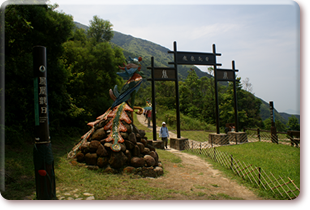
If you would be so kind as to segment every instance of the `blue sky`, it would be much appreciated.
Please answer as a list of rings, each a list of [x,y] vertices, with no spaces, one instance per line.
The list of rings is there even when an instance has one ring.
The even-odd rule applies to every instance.
[[[268,1],[233,1],[229,4],[225,1],[221,1],[215,5],[210,1],[199,1],[188,4],[182,0],[177,4],[157,3],[152,5],[148,4],[139,4],[134,1],[130,3],[113,5],[93,1],[68,3],[68,1],[56,0],[50,2],[59,4],[58,10],[73,16],[74,20],[87,26],[94,15],[111,22],[115,31],[151,41],[172,50],[174,41],[177,41],[177,48],[181,51],[212,52],[212,44],[216,44],[216,50],[223,55],[217,58],[218,63],[222,63],[222,68],[231,68],[231,61],[235,59],[236,67],[242,80],[248,78],[253,88],[253,93],[267,102],[274,101],[275,108],[280,112],[286,112],[294,114],[300,114],[300,77],[299,14],[299,5],[290,1]],[[207,67],[198,66],[201,70],[206,71]]]

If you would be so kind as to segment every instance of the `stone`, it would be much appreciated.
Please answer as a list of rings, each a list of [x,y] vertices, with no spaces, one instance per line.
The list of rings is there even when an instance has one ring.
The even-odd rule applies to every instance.
[[[161,167],[157,166],[158,167],[155,167],[154,171],[156,174],[156,176],[160,176],[163,175],[163,169]]]
[[[95,197],[93,196],[89,196],[91,197],[87,197],[86,200],[95,200]]]
[[[164,149],[164,142],[161,140],[156,140],[158,141],[153,141],[153,146],[158,149]]]
[[[131,132],[133,133],[130,133],[128,137],[129,141],[133,143],[134,144],[138,143],[137,142],[135,133]]]
[[[138,134],[137,132],[136,137],[137,142],[141,142],[141,137],[139,133]]]
[[[224,145],[228,145],[229,143],[229,139],[227,134],[220,134],[214,133],[210,133],[209,136],[209,141],[208,139],[209,144],[214,145],[212,144]]]
[[[85,156],[85,160],[86,164],[91,165],[96,165],[97,161],[97,154],[95,153],[87,153]]]
[[[102,168],[108,165],[108,157],[98,157],[97,161],[97,165],[101,168]]]
[[[155,165],[158,165],[158,158],[159,160],[158,155],[156,151],[151,151],[149,154],[150,156],[154,158],[155,162],[154,166]]]
[[[153,146],[153,140],[151,140],[143,139],[147,141],[147,147],[148,145]]]
[[[155,164],[155,160],[152,156],[148,155],[145,155],[144,158],[145,162],[147,166],[154,166]]]
[[[147,141],[145,139],[141,139],[141,144],[142,142],[144,146],[147,146]]]
[[[141,154],[148,155],[149,155],[150,151],[151,152],[149,148],[145,147],[143,153]]]
[[[176,138],[170,137],[170,148],[173,148],[179,150],[185,150],[183,149],[187,148],[188,143],[188,139],[186,138]]]
[[[76,156],[77,161],[79,162],[83,162],[84,160],[84,154],[82,152],[78,152]]]
[[[98,129],[92,134],[91,139],[94,140],[100,140],[106,138],[106,136],[107,136],[105,131],[104,128],[100,128]]]
[[[139,130],[139,133],[142,139],[143,138],[145,137],[145,130]]]
[[[145,177],[156,177],[156,174],[153,167],[143,167],[142,170],[142,176]]]
[[[134,145],[132,142],[125,140],[125,144],[127,149],[131,150],[132,149],[135,147],[135,143]]]
[[[120,146],[121,144],[121,151],[124,152],[126,151],[126,145],[121,143]]]
[[[88,164],[87,169],[92,170],[97,170],[100,168],[96,165],[89,165]]]
[[[147,147],[148,149],[149,147],[150,151],[155,151],[156,150],[154,146],[148,144]]]
[[[123,139],[128,139],[128,133],[124,132],[120,132],[121,135]]]
[[[89,146],[90,142],[86,142],[82,144],[80,148],[81,151],[85,154],[89,152]]]
[[[96,140],[92,140],[89,145],[89,148],[90,152],[96,152],[96,151],[101,143],[99,142],[101,141]]]
[[[100,122],[97,127],[98,129],[104,127],[107,123],[109,121],[106,120],[104,120]]]
[[[108,156],[109,155],[106,149],[105,148],[101,143],[98,147],[97,151],[96,149],[96,153],[99,157]]]
[[[104,171],[104,172],[109,173],[116,173],[115,169],[114,169],[109,166],[107,166]]]
[[[106,143],[104,143],[104,147],[110,149],[113,144],[108,142]]]
[[[109,160],[109,165],[113,168],[120,168],[127,162],[127,158],[125,154],[122,152],[116,152],[118,153],[113,152],[112,154],[111,152],[111,156]]]
[[[135,145],[133,151],[132,152],[132,156],[137,157],[141,156],[140,155],[140,147],[137,145]]]
[[[127,151],[126,149],[125,154],[127,158],[127,165],[131,164],[130,163],[131,157],[131,153],[128,149]]]
[[[130,124],[124,123],[123,123],[127,130],[127,133],[132,133],[132,126],[128,125]]]
[[[131,159],[131,165],[135,167],[143,167],[145,163],[145,162],[144,158],[134,157]]]
[[[131,166],[128,166],[123,169],[123,173],[134,173],[135,172],[135,168]]]
[[[133,130],[132,130],[135,134],[139,133],[139,129],[133,124],[132,123]]]
[[[140,150],[140,153],[143,153],[144,149],[145,145],[144,147],[143,143],[139,142],[137,142],[137,144]]]

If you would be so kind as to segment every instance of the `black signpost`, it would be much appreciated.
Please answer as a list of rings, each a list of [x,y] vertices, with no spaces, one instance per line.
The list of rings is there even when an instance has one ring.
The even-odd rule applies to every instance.
[[[271,125],[271,138],[272,142],[278,144],[278,138],[276,129],[275,124],[274,106],[273,101],[270,101],[269,104],[270,109]]]
[[[217,134],[220,134],[219,127],[219,111],[218,88],[218,81],[234,81],[234,91],[235,123],[237,133],[238,131],[238,125],[237,102],[236,87],[235,74],[236,70],[234,61],[232,61],[232,69],[217,69],[217,66],[222,66],[216,62],[216,56],[221,56],[221,54],[216,52],[215,44],[212,45],[213,51],[212,53],[195,52],[191,52],[177,51],[176,41],[174,44],[174,51],[168,51],[168,53],[172,53],[174,56],[174,62],[168,62],[168,64],[173,64],[175,68],[163,67],[154,67],[154,59],[152,56],[152,66],[147,68],[152,70],[152,78],[147,80],[152,81],[152,85],[153,107],[152,106],[153,112],[153,137],[156,141],[156,129],[155,106],[155,81],[175,81],[176,99],[177,130],[177,138],[181,138],[180,125],[180,120],[179,97],[178,76],[177,65],[210,65],[214,67],[215,88],[216,114]]]
[[[55,177],[54,170],[54,161],[51,146],[49,131],[48,106],[47,80],[46,73],[47,69],[46,62],[46,48],[42,46],[35,46],[33,49],[33,60],[34,82],[34,90],[35,124],[35,141],[33,153],[33,157],[35,170],[36,195],[38,200],[48,200],[55,199],[56,197]]]
[[[167,67],[154,67],[154,57],[151,57],[151,67],[147,67],[147,69],[151,69],[151,79],[149,79],[147,80],[152,82],[152,113],[153,133],[153,140],[157,140],[156,129],[156,108],[155,103],[156,105],[155,98],[155,81],[176,81],[176,86],[178,86],[176,78],[177,78],[176,73],[176,69]],[[177,99],[177,107],[179,107],[179,100]],[[178,92],[177,94],[177,98],[178,98]]]
[[[217,74],[216,72],[215,83],[216,83],[219,81],[232,81],[234,85],[234,101],[235,119],[235,129],[237,133],[238,131],[238,115],[237,98],[236,85],[235,72],[237,72],[239,71],[235,69],[235,63],[236,62],[232,61],[232,69],[216,69]],[[217,91],[216,94],[217,96]]]
[[[221,54],[216,52],[215,48],[215,44],[213,44],[213,52],[211,53],[191,52],[189,52],[177,51],[176,42],[174,42],[174,51],[168,51],[168,53],[173,53],[174,55],[174,62],[170,62],[167,64],[174,64],[176,71],[176,75],[177,73],[177,65],[214,65],[214,69],[215,79],[217,75],[216,67],[222,65],[216,63],[216,56],[221,56]],[[217,127],[217,132],[219,135],[219,113],[218,104],[219,106],[218,99],[218,93],[217,82],[215,82],[215,89],[216,95],[215,93],[216,107],[216,113],[217,119],[216,117]],[[177,125],[180,126],[179,111],[178,106],[177,109]],[[178,138],[180,138],[180,129],[178,126]],[[176,88],[177,96],[177,100],[179,100],[178,97],[178,88]]]

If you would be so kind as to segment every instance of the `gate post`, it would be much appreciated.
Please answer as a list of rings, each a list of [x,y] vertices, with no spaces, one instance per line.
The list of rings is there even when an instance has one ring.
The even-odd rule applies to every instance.
[[[270,107],[271,121],[271,140],[273,143],[277,143],[278,145],[278,138],[276,129],[275,125],[275,121],[274,108],[273,101],[270,101],[269,103]]]
[[[49,131],[48,106],[48,98],[46,72],[46,48],[42,46],[35,46],[33,49],[33,60],[34,82],[34,91],[35,125],[35,142],[33,152],[33,157],[35,172],[36,196],[38,200],[48,200],[55,199],[56,197],[55,177],[54,170],[54,161],[51,147]]]

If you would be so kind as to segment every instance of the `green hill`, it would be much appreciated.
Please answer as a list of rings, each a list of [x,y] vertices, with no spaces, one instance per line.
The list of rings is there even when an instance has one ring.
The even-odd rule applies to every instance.
[[[169,67],[168,62],[173,61],[173,55],[167,53],[170,49],[167,48],[153,42],[134,37],[130,35],[126,35],[116,31],[114,31],[114,36],[111,41],[114,45],[121,47],[126,58],[129,56],[133,57],[137,57],[141,56],[143,59],[141,63],[146,78],[150,78],[151,71],[146,68],[151,66],[151,58],[153,55],[154,59],[155,66],[160,67]],[[212,75],[202,71],[198,68],[194,66],[178,65],[178,72],[180,80],[182,80],[186,78],[190,69],[193,68],[199,78],[204,77],[202,76],[212,77]],[[263,120],[264,120],[270,117],[269,104],[265,101],[259,98],[262,102],[260,109],[260,114]],[[288,118],[292,115],[285,113],[279,113],[275,108],[275,118],[281,122],[285,124],[288,122]],[[75,25],[79,28],[88,29],[88,27],[75,21]],[[224,82],[221,82],[222,85],[228,85]],[[295,115],[299,119],[300,121],[300,115]]]
[[[158,67],[173,67],[168,65],[168,62],[173,62],[173,55],[167,53],[170,49],[164,47],[152,42],[138,38],[136,38],[130,35],[126,35],[116,31],[114,31],[114,36],[110,42],[122,48],[124,54],[127,59],[129,56],[133,57],[137,57],[141,56],[143,60],[142,60],[141,64],[145,74],[147,78],[150,78],[151,71],[146,68],[151,66],[151,57],[154,56],[154,65]],[[199,78],[204,76],[211,77],[211,75],[207,73],[202,71],[198,68],[194,66],[184,65],[179,65],[178,70],[179,78],[182,80],[186,78],[190,69],[193,68],[196,72]],[[78,28],[82,28],[87,31],[88,27],[75,21],[75,24]]]

